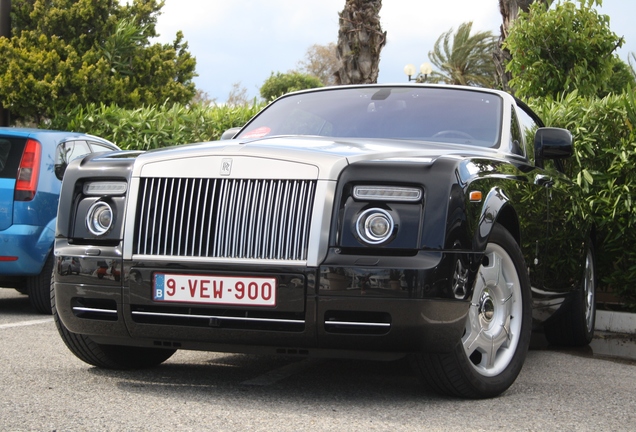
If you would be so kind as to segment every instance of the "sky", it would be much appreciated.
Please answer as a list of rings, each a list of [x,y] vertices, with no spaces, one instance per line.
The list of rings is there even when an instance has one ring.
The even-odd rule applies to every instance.
[[[181,30],[192,54],[196,59],[198,76],[194,80],[197,87],[218,103],[223,103],[236,83],[246,89],[249,98],[259,97],[259,89],[272,72],[287,72],[298,67],[298,63],[303,60],[308,48],[314,44],[324,45],[337,42],[338,26],[338,14],[344,6],[346,0],[166,0],[157,22],[158,42],[173,43],[177,31]],[[498,36],[501,19],[497,0],[453,0],[445,1],[421,0],[384,0],[380,14],[383,30],[387,32],[387,42],[381,53],[379,83],[406,82],[407,78],[403,71],[405,64],[412,63],[418,70],[421,63],[429,62],[428,54],[441,34],[465,22],[473,21],[473,31],[489,31]],[[636,52],[636,0],[603,0],[599,12],[610,16],[610,28],[617,34],[624,37],[626,42],[617,54],[625,61],[630,52]]]

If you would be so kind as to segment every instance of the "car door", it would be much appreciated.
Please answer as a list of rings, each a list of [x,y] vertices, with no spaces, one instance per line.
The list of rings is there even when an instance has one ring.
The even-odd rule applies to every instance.
[[[534,135],[539,126],[533,118],[525,111],[512,109],[511,140],[510,146],[511,151],[525,157],[528,163],[523,169],[526,173],[528,183],[519,199],[518,210],[523,213],[522,222],[525,226],[521,228],[525,234],[521,239],[525,259],[528,266],[530,280],[533,291],[540,292],[544,287],[545,267],[544,258],[547,250],[549,209],[548,191],[545,182],[544,171],[534,166]]]
[[[582,275],[580,271],[582,259],[584,253],[585,239],[583,233],[587,232],[582,221],[578,216],[575,208],[579,196],[576,185],[560,172],[554,161],[546,161],[545,174],[547,180],[546,185],[548,193],[548,235],[546,245],[544,284],[545,289],[552,292],[566,293],[575,288],[578,284]]]
[[[583,228],[582,222],[574,210],[578,199],[577,187],[564,175],[561,162],[552,160],[545,160],[541,167],[537,167],[533,177],[535,184],[543,188],[546,202],[545,237],[542,241],[537,241],[538,254],[535,261],[542,271],[541,283],[534,286],[537,292],[535,298],[542,298],[538,303],[543,303],[547,306],[560,304],[565,293],[571,290],[578,282],[578,274],[584,249],[584,240],[581,233],[586,232]],[[525,137],[526,152],[529,159],[534,162],[534,133],[542,125],[536,115],[520,106],[517,112],[521,127]],[[569,259],[564,266],[565,256]]]

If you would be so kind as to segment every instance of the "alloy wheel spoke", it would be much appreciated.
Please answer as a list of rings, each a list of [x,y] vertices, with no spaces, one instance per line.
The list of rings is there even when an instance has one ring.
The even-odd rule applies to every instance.
[[[478,341],[483,330],[479,323],[479,312],[477,304],[471,304],[469,311],[468,325],[466,329],[466,334],[462,341],[464,348],[467,352],[472,352],[475,348],[480,346]]]

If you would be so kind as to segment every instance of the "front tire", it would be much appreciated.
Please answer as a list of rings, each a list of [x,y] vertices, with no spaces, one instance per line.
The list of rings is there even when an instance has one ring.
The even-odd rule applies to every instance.
[[[486,247],[482,264],[478,271],[466,323],[465,333],[452,352],[441,354],[419,353],[412,356],[415,368],[428,386],[442,394],[467,398],[485,398],[497,396],[509,388],[516,379],[525,360],[531,337],[531,291],[525,264],[520,248],[510,233],[499,224],[495,224]]]
[[[61,338],[72,353],[81,360],[91,365],[103,368],[121,370],[147,368],[159,365],[172,356],[177,351],[173,349],[163,349],[110,345],[98,344],[85,335],[72,333],[63,324],[60,319],[55,306],[55,299],[52,281],[51,279],[50,290],[50,302],[55,323]]]

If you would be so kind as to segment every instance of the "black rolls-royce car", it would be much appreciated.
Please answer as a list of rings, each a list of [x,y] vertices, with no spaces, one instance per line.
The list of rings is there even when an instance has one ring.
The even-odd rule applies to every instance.
[[[503,91],[435,85],[366,85],[319,89],[288,94],[273,102],[238,131],[229,131],[224,140],[139,153],[125,152],[91,156],[72,163],[66,171],[59,206],[55,245],[57,261],[76,259],[83,270],[79,275],[55,273],[52,298],[58,330],[70,350],[84,362],[103,368],[131,368],[157,366],[179,349],[391,360],[408,356],[425,384],[438,392],[469,398],[495,397],[515,381],[525,359],[532,329],[543,329],[552,344],[583,345],[592,339],[595,311],[594,233],[577,211],[577,188],[561,172],[573,150],[570,132],[545,126],[528,107]]]

